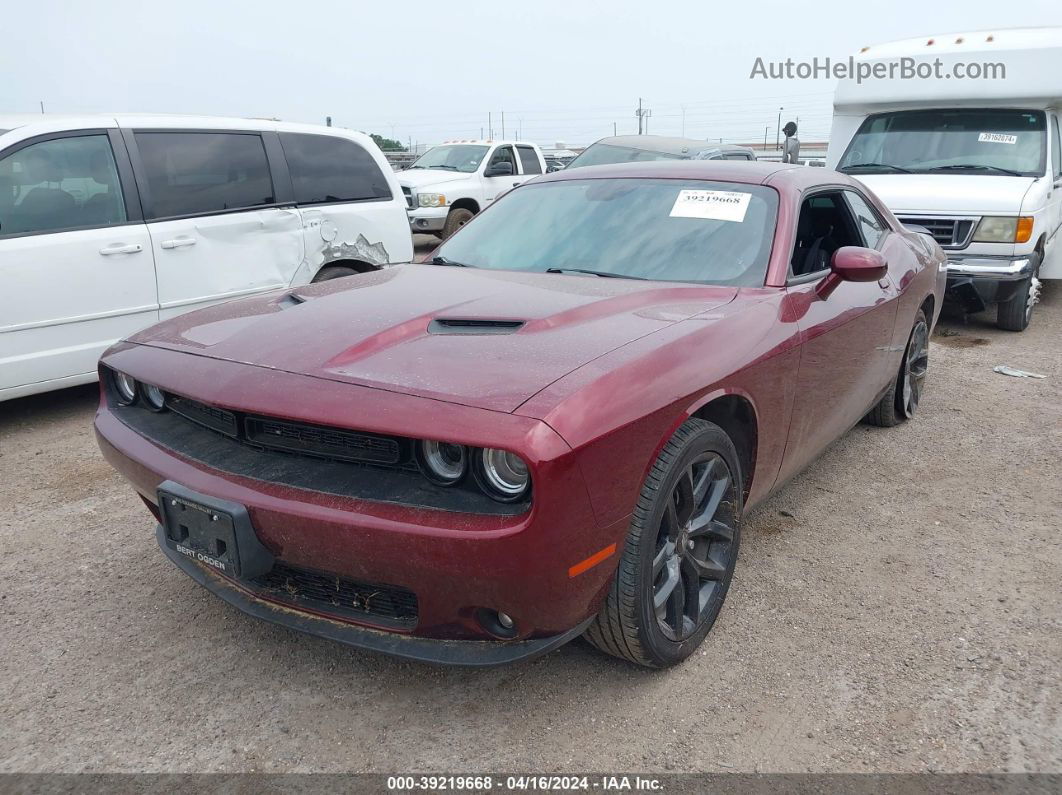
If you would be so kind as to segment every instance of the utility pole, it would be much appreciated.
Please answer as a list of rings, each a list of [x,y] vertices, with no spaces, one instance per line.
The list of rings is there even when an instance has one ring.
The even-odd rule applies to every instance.
[[[503,141],[505,138],[505,128],[504,111],[501,111],[501,134]]]
[[[767,142],[768,139],[769,125],[765,127],[765,131],[763,148],[764,152],[766,152]]]
[[[780,132],[781,126],[780,121],[782,112],[785,108],[781,107],[779,109],[777,124],[776,133],[776,150],[780,148]]]
[[[491,112],[488,112],[488,139],[493,141],[493,137],[492,117]]]
[[[40,101],[41,113],[43,114],[45,113],[43,101]]]
[[[616,137],[617,135],[617,125],[615,121],[613,124],[613,136]]]

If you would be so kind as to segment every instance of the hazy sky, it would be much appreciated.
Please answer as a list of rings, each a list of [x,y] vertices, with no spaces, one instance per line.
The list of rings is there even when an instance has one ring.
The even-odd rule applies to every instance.
[[[770,60],[846,57],[862,46],[904,37],[1018,26],[1062,25],[1062,4],[1056,0],[937,2],[906,0],[876,3],[827,0],[800,3],[614,2],[373,2],[174,0],[72,2],[34,1],[6,4],[3,14],[4,42],[0,50],[0,112],[37,112],[41,100],[51,112],[145,111],[269,117],[320,123],[330,114],[335,124],[422,143],[485,134],[490,111],[498,137],[504,110],[506,131],[542,143],[584,144],[606,135],[636,131],[635,109],[640,96],[652,110],[649,132],[761,142],[766,127],[773,142],[779,106],[784,120],[799,117],[802,141],[822,140],[828,132],[833,80],[774,82],[748,78],[757,55]]]

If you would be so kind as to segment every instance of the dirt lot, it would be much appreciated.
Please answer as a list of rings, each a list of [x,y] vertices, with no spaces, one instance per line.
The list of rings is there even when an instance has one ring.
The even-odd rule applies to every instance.
[[[158,552],[148,512],[98,455],[91,428],[96,390],[85,387],[0,405],[0,771],[611,771],[1062,771],[1062,478],[1062,289],[1054,284],[1027,334],[999,333],[987,319],[948,320],[932,346],[928,391],[918,420],[894,430],[856,427],[803,475],[747,519],[737,575],[726,609],[701,653],[677,669],[653,674],[602,656],[580,640],[532,663],[485,671],[435,669],[364,654],[252,620],[197,587]],[[991,372],[1000,363],[1047,374],[1046,380],[1014,379]]]

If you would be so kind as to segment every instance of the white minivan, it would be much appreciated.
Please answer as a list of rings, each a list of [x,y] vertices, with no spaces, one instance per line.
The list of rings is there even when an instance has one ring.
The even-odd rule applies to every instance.
[[[1044,279],[1062,279],[1062,134],[1062,28],[1035,28],[933,35],[864,48],[852,61],[867,79],[840,80],[836,91],[827,165],[864,181],[904,224],[921,227],[934,236],[948,255],[947,296],[972,313],[996,304],[998,327],[1022,332],[1028,325]]]
[[[157,321],[224,300],[412,261],[413,252],[402,191],[380,150],[367,135],[335,128],[256,120],[169,116],[0,116],[0,291],[5,296],[0,314],[0,401],[96,380],[98,355],[113,342]]]

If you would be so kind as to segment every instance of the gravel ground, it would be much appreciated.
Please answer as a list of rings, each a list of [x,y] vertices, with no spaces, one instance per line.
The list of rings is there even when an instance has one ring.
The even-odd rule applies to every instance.
[[[1062,771],[1062,571],[1060,462],[1062,458],[1062,284],[1047,289],[1031,330],[1021,335],[996,331],[987,318],[947,319],[931,347],[930,381],[919,418],[895,430],[857,427],[827,451],[811,468],[747,519],[737,575],[724,612],[701,652],[677,669],[649,673],[604,656],[580,640],[534,662],[485,671],[438,669],[360,653],[250,619],[194,585],[157,551],[150,518],[133,493],[99,457],[91,429],[96,394],[93,386],[0,404],[0,689],[0,771],[657,771]],[[1046,380],[1008,378],[991,372],[1000,363],[1047,374]]]

